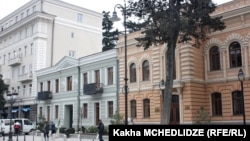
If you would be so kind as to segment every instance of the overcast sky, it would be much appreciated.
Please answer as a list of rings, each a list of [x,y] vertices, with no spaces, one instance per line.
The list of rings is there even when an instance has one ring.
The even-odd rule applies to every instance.
[[[99,12],[105,11],[109,11],[112,13],[116,4],[124,4],[124,0],[61,0],[68,3],[82,7],[93,10]],[[17,9],[18,8],[30,1],[31,0],[0,0],[0,19],[1,19]],[[233,1],[231,0],[213,0],[215,3],[220,4],[230,1]],[[114,25],[115,27],[120,25],[119,24],[119,23]],[[119,14],[118,11],[117,13]]]

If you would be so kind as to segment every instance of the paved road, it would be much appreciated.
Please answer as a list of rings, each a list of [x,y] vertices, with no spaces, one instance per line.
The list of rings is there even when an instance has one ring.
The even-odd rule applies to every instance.
[[[92,139],[88,137],[89,138],[85,138],[81,139],[76,135],[72,136],[68,138],[67,138],[62,134],[57,137],[53,136],[55,137],[50,137],[49,141],[99,141],[99,140],[93,137],[92,138]],[[34,137],[33,134],[29,134],[31,135],[24,135],[26,136],[22,135],[18,136],[18,140],[16,136],[13,136],[12,139],[14,141],[45,141],[43,137],[44,136],[34,134]],[[0,137],[0,141],[9,141],[9,139],[8,135],[3,136],[5,137]],[[104,137],[104,140],[107,141],[108,141],[108,139]]]

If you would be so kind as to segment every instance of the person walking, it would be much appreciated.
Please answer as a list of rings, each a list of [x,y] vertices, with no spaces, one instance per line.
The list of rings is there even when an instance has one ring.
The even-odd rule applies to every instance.
[[[18,121],[14,123],[14,125],[15,135],[18,136],[20,131],[21,125]]]
[[[51,127],[51,136],[56,133],[56,129],[55,124],[52,120],[50,125]]]
[[[104,129],[104,125],[101,119],[99,119],[98,130],[99,141],[104,141],[103,138]]]
[[[50,127],[48,122],[46,122],[44,126],[44,137],[45,141],[50,141],[49,140],[49,135]],[[46,139],[47,139],[48,140],[46,140]]]

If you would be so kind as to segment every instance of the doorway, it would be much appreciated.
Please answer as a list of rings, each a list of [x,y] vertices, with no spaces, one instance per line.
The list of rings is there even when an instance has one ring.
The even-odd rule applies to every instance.
[[[99,103],[95,103],[95,124],[98,125],[100,117],[100,110]]]
[[[64,123],[65,127],[66,125],[66,128],[72,128],[73,120],[73,105],[65,105],[64,120],[65,118]]]
[[[179,96],[177,95],[172,95],[172,100],[171,109],[170,120],[170,124],[172,125],[176,125],[180,124],[180,118],[179,103]]]

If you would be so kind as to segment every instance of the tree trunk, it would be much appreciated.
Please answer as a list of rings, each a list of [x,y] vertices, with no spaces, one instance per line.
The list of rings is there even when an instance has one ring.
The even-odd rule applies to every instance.
[[[167,45],[167,50],[166,72],[165,89],[163,99],[163,118],[161,124],[166,125],[168,125],[170,122],[171,106],[172,98],[173,80],[173,75],[175,56],[175,51],[176,45],[178,38],[180,27],[179,28],[180,21],[180,17],[178,16],[177,17],[173,15],[180,15],[179,14],[179,9],[178,7],[174,7],[173,0],[170,0],[169,2],[170,10],[171,8],[169,15],[171,20],[170,21],[172,27],[170,27],[171,32],[170,33],[169,35],[170,39]],[[178,13],[175,13],[176,12]]]

